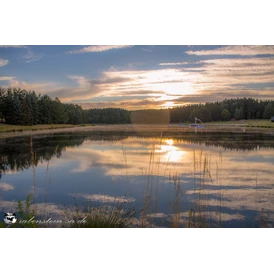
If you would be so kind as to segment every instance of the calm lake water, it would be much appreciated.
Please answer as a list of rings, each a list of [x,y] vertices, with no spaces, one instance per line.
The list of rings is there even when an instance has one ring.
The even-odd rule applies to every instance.
[[[138,210],[142,210],[149,225],[170,227],[175,222],[176,226],[187,227],[191,221],[194,226],[227,227],[272,227],[274,218],[274,135],[240,133],[185,133],[180,137],[172,138],[168,137],[128,136],[100,134],[93,135],[86,133],[58,134],[45,137],[38,136],[6,139],[0,141],[0,214],[7,212],[17,212],[17,200],[26,200],[27,195],[31,193],[37,209],[56,216],[66,207],[91,203],[100,205],[128,203]]]

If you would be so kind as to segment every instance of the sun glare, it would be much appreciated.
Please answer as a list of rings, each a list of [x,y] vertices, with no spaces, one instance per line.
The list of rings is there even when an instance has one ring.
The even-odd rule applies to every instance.
[[[168,144],[166,145],[162,145],[158,147],[160,148],[155,151],[162,154],[162,156],[161,157],[163,162],[178,162],[182,161],[183,157],[184,156],[188,153],[187,152],[182,150],[178,147],[174,146],[174,142],[172,139],[168,139],[164,141]]]
[[[174,141],[172,139],[168,139],[167,141],[166,139],[166,143],[171,146],[173,145]]]
[[[156,84],[156,89],[160,89],[164,91],[166,94],[167,95],[179,96],[186,95],[194,93],[193,92],[192,84],[189,82],[177,82],[173,83],[166,83]]]

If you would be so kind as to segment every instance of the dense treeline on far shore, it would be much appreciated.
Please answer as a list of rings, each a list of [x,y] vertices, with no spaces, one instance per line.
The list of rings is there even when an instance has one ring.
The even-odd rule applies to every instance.
[[[221,102],[188,105],[166,109],[153,109],[130,111],[119,108],[115,108],[93,109],[83,110],[81,106],[74,104],[61,103],[58,98],[53,99],[46,95],[38,95],[33,91],[28,91],[17,88],[0,88],[0,122],[4,122],[8,124],[25,125],[48,124],[76,124],[93,123],[114,124],[137,123],[171,123],[194,122],[195,116],[203,122],[216,121],[223,121],[249,119],[270,119],[274,114],[274,100],[261,100],[249,98],[226,99]]]

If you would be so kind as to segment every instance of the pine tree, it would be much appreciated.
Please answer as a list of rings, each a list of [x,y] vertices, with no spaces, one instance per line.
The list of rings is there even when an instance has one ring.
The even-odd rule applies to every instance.
[[[24,116],[23,107],[18,95],[16,94],[13,99],[12,112],[12,124],[20,124],[18,125],[24,124]]]
[[[269,102],[266,106],[263,113],[263,118],[266,119],[270,119],[273,114],[274,116],[274,108],[271,102]]]

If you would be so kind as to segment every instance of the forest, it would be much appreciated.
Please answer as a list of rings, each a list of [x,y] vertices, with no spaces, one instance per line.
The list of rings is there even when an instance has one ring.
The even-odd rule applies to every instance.
[[[258,119],[270,119],[274,114],[274,100],[262,100],[250,98],[240,98],[226,99],[220,102],[210,102],[203,104],[196,104],[186,105],[165,109],[147,109],[131,111],[120,108],[104,108],[102,109],[96,108],[84,110],[80,105],[69,103],[63,103],[57,98],[52,99],[50,96],[46,95],[37,94],[33,91],[28,91],[17,88],[9,88],[5,89],[0,87],[0,122],[9,124],[20,125],[55,124],[104,124],[153,123],[171,123],[194,122],[195,116],[203,122],[220,121]]]

